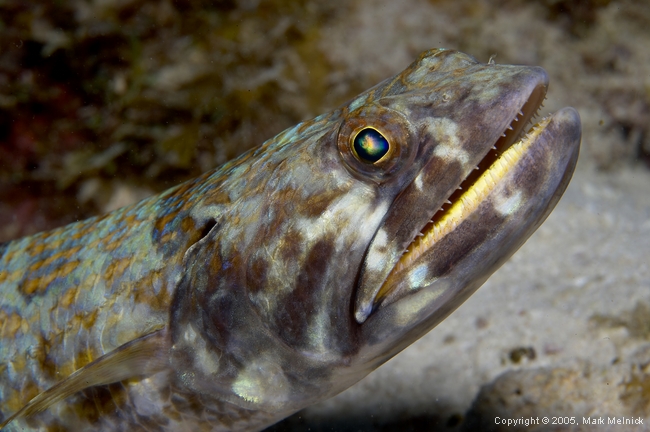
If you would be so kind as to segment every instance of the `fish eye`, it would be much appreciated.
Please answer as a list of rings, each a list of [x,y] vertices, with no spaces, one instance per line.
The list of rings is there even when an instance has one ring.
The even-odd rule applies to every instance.
[[[417,153],[418,145],[417,141],[412,140],[412,126],[403,114],[397,111],[373,104],[356,109],[351,112],[343,112],[345,116],[339,128],[337,139],[337,146],[344,163],[350,172],[357,178],[374,182],[378,184],[388,181],[400,173],[413,162]]]
[[[374,163],[382,159],[389,151],[390,145],[387,139],[378,130],[368,127],[367,128],[361,129],[355,136],[353,140],[353,149],[359,159],[364,162],[370,163]]]

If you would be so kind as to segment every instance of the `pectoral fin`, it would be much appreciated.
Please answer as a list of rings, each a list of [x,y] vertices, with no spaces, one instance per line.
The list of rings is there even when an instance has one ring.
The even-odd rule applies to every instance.
[[[62,381],[39,394],[14,414],[0,424],[0,430],[17,418],[26,417],[43,411],[54,404],[80,391],[90,387],[109,384],[131,378],[151,375],[164,370],[169,366],[169,344],[166,329],[161,329],[129,342],[121,346],[79,369]]]

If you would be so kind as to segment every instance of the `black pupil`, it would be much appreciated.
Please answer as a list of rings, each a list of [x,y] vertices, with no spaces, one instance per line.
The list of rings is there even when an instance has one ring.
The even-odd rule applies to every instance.
[[[353,145],[356,153],[361,160],[368,162],[373,163],[381,159],[389,150],[389,144],[386,138],[381,133],[374,129],[370,128],[366,128],[359,132],[354,139]]]

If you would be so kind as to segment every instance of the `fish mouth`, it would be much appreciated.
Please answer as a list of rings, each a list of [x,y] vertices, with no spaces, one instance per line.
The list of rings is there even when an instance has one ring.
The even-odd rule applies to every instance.
[[[422,255],[469,217],[506,175],[522,158],[551,121],[552,115],[547,116],[536,123],[532,124],[543,104],[547,89],[546,84],[540,83],[533,90],[524,105],[518,110],[510,123],[490,149],[486,155],[448,197],[442,207],[432,215],[430,219],[414,237],[388,275],[374,298],[373,309],[377,308],[389,298],[397,298],[394,292],[400,284],[395,283]]]

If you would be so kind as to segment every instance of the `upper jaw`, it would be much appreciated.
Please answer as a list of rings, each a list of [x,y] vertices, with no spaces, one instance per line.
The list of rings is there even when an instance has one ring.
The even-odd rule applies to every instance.
[[[541,68],[478,65],[467,77],[458,78],[459,82],[464,83],[465,94],[457,107],[450,103],[448,112],[442,112],[435,106],[435,117],[423,120],[432,150],[430,159],[415,178],[395,199],[387,215],[368,248],[361,270],[355,299],[354,312],[357,322],[363,323],[385,298],[387,293],[386,280],[397,267],[401,259],[415,239],[432,227],[430,221],[438,219],[449,206],[444,203],[459,199],[468,185],[477,179],[497,158],[493,149],[498,153],[509,147],[521,136],[530,120],[536,113],[545,96],[549,78]],[[444,128],[441,119],[453,124],[454,128]],[[477,86],[466,85],[474,80],[472,73],[476,74]],[[445,141],[454,132],[459,135],[453,139]],[[468,105],[467,100],[480,101]],[[491,76],[487,82],[485,76]]]
[[[552,211],[569,183],[578,158],[581,133],[580,118],[574,108],[565,108],[542,120],[527,139],[522,140],[525,148],[500,175],[500,179],[476,204],[470,215],[460,220],[455,228],[429,246],[424,252],[405,267],[391,273],[386,282],[388,286],[387,293],[362,326],[362,339],[369,341],[360,356],[368,361],[393,355],[421,336],[445,318],[462,303],[527,240]]]

